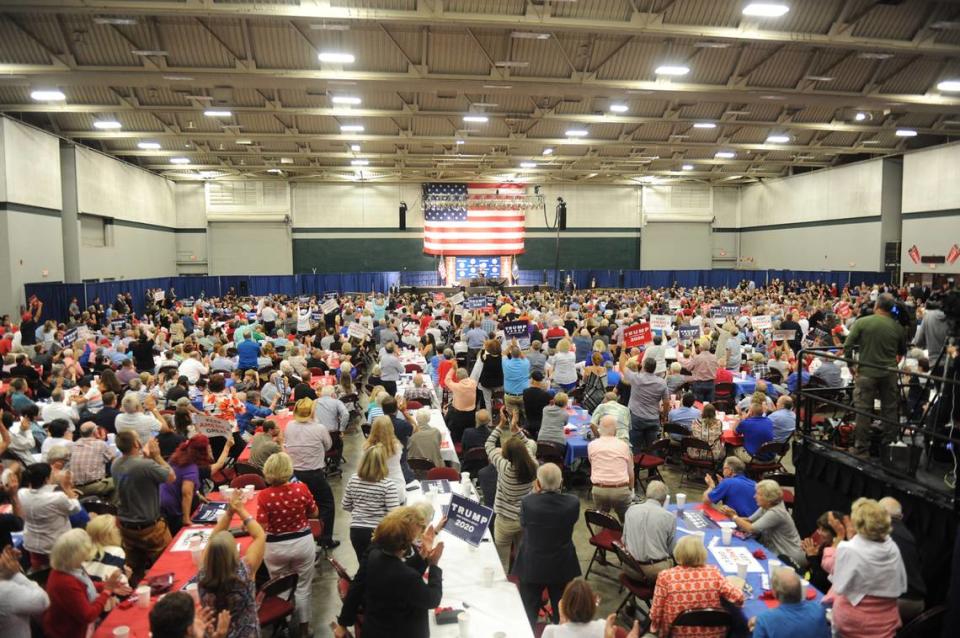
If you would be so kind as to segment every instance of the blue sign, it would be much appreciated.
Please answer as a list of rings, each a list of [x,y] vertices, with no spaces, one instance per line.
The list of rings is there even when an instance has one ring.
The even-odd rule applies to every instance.
[[[498,255],[491,257],[457,257],[455,261],[456,276],[458,280],[477,278],[482,272],[487,278],[492,278],[499,279],[501,275],[501,259]]]
[[[719,308],[722,315],[728,316],[732,316],[739,315],[741,310],[740,306],[736,304],[722,304]]]
[[[493,514],[493,510],[484,506],[477,502],[457,494],[452,494],[451,501],[446,513],[448,520],[443,530],[475,547],[479,545],[488,527]]]
[[[680,340],[690,340],[698,338],[700,335],[700,327],[698,326],[683,325],[678,328],[678,332]]]
[[[73,328],[65,332],[61,340],[61,346],[68,347],[74,343],[78,337],[78,328]]]
[[[494,298],[483,296],[474,296],[466,299],[464,307],[468,309],[478,309],[493,306]]]
[[[529,326],[527,321],[512,321],[504,324],[504,334],[507,342],[515,338],[517,339],[519,347],[522,349],[528,348],[530,344]]]

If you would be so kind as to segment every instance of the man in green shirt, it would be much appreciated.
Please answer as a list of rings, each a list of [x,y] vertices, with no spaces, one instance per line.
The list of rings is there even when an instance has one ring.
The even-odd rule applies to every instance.
[[[906,353],[906,338],[904,329],[892,314],[895,303],[894,297],[887,292],[878,296],[873,314],[859,319],[854,323],[843,346],[848,355],[853,348],[857,348],[859,353],[854,396],[854,404],[857,409],[869,413],[873,412],[875,399],[880,398],[882,415],[895,422],[882,421],[883,433],[882,442],[884,446],[896,441],[899,436],[898,413],[897,358]],[[869,452],[871,417],[866,414],[856,414],[854,454],[866,457]]]

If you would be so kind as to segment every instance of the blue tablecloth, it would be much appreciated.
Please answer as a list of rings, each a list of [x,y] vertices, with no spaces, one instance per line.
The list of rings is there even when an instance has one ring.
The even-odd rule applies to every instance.
[[[565,464],[568,468],[576,458],[587,458],[589,441],[577,431],[566,435],[566,443]],[[568,425],[584,426],[590,422],[590,414],[584,409],[577,407],[568,407],[567,411],[569,415]]]
[[[707,554],[707,562],[720,568],[724,575],[735,575],[722,570],[709,548],[712,539],[717,538],[716,544],[722,545],[720,526],[711,520],[706,528],[698,529],[688,522],[677,510],[676,505],[670,504],[668,510],[677,514],[678,528],[694,531],[701,531],[705,533],[704,542],[708,549]],[[769,609],[764,601],[759,598],[763,592],[762,581],[762,574],[748,572],[746,579],[752,589],[744,603],[742,610],[745,619],[749,619]],[[751,553],[762,548],[768,559],[757,559],[758,563],[765,569],[764,574],[769,572],[769,559],[777,559],[777,554],[761,544],[751,536],[744,539],[734,535],[730,547],[746,547]],[[815,600],[820,602],[824,595],[810,585],[807,586],[816,592]],[[678,530],[678,540],[684,533]],[[688,503],[687,508],[697,507]]]
[[[734,384],[737,390],[737,397],[740,398],[751,394],[755,391],[756,385],[756,379],[751,376],[747,376],[742,380],[734,376]]]

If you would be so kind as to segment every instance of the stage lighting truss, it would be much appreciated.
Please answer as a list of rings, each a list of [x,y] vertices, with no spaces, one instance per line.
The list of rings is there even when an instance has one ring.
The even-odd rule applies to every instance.
[[[435,195],[425,197],[422,204],[424,209],[440,210],[449,209],[462,209],[468,207],[468,203],[473,206],[490,210],[529,210],[542,208],[544,200],[542,195],[512,195],[464,196]]]

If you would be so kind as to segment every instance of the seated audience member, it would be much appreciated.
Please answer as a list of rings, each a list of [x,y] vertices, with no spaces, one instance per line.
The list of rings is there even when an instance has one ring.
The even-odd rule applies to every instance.
[[[762,445],[773,440],[773,422],[767,417],[763,415],[763,405],[755,402],[750,405],[748,417],[742,420],[735,428],[735,432],[743,437],[743,445],[733,449],[734,454],[745,463],[752,462],[756,457],[756,461],[766,461],[772,459],[758,457],[757,453]]]
[[[75,407],[68,405],[64,398],[64,393],[62,388],[57,387],[51,393],[50,402],[43,405],[41,412],[41,418],[45,423],[58,419],[66,419],[70,424],[75,424],[79,421],[79,415]],[[69,430],[73,431],[72,425]]]
[[[102,395],[103,406],[96,414],[89,415],[91,419],[98,427],[102,428],[108,433],[116,434],[116,429],[115,425],[116,419],[120,412],[117,408],[117,396],[112,392],[107,392]]]
[[[731,514],[732,519],[740,529],[748,533],[759,534],[761,542],[767,547],[777,553],[780,559],[799,568],[804,568],[806,564],[805,554],[801,547],[801,540],[794,521],[783,505],[783,490],[774,480],[766,479],[757,483],[755,497],[759,507],[751,516],[745,517],[738,514]]]
[[[46,589],[51,604],[42,616],[42,626],[45,635],[60,638],[84,638],[92,633],[92,625],[114,600],[113,595],[125,596],[131,592],[130,587],[124,583],[123,572],[115,569],[104,581],[94,583],[81,567],[96,553],[87,531],[80,529],[71,529],[60,535],[52,549],[50,560],[52,569],[47,580]]]
[[[125,553],[121,547],[122,541],[115,516],[108,514],[101,514],[91,519],[85,529],[94,548],[94,552],[91,558],[83,563],[83,570],[95,581],[102,581],[108,578],[117,569],[123,571],[125,563]]]
[[[802,539],[801,546],[805,553],[810,574],[809,581],[812,586],[823,592],[829,591],[831,585],[829,576],[823,567],[822,561],[825,550],[829,547],[835,548],[843,538],[838,536],[830,523],[831,519],[839,521],[844,517],[840,512],[833,511],[825,513],[818,517],[814,534],[810,537]]]
[[[591,470],[592,496],[596,509],[605,512],[614,510],[622,521],[633,498],[635,477],[634,470],[634,459],[629,443],[616,437],[617,421],[613,415],[607,415],[601,419],[598,427],[599,437],[588,444],[588,455]]]
[[[475,427],[464,430],[461,441],[462,449],[465,452],[470,449],[483,447],[492,430],[492,419],[488,410],[484,409],[479,409],[475,415]]]
[[[415,401],[419,402],[424,406],[429,406],[433,404],[434,393],[432,388],[426,385],[424,381],[424,375],[421,373],[417,373],[413,376],[412,385],[408,386],[404,392],[404,398],[408,401]]]
[[[97,426],[91,422],[86,422],[80,426],[78,433],[79,437],[71,449],[70,468],[77,492],[83,496],[98,496],[107,497],[112,493],[114,488],[113,479],[106,476],[106,466],[115,459],[114,452],[105,441],[97,437]]]
[[[797,394],[800,382],[802,382],[805,387],[809,381],[810,377],[809,372],[804,368],[802,363],[795,363],[790,365],[792,371],[785,381],[786,386],[790,394]]]
[[[70,516],[81,512],[81,507],[76,493],[73,489],[69,472],[60,472],[60,491],[56,491],[51,466],[47,463],[40,462],[27,466],[23,472],[23,482],[25,486],[20,489],[18,494],[23,520],[23,547],[29,554],[31,565],[35,568],[41,568],[48,564],[50,554],[58,538],[71,529]]]
[[[707,402],[703,407],[701,417],[691,423],[691,435],[711,445],[711,451],[692,448],[688,448],[685,452],[695,459],[717,459],[721,457],[724,451],[725,445],[722,439],[723,423],[717,417],[716,407]]]
[[[273,412],[275,405],[262,406],[259,392],[255,390],[251,390],[238,394],[244,406],[244,411],[236,416],[238,430],[242,434],[252,435],[258,422],[271,416]]]
[[[668,421],[685,427],[689,432],[694,421],[700,419],[701,415],[701,411],[694,407],[696,400],[693,392],[686,392],[681,399],[681,406],[670,410],[668,414]],[[670,437],[676,441],[680,441],[682,436],[678,434],[671,434]]]
[[[754,352],[751,358],[751,374],[756,380],[766,379],[770,374],[770,367],[767,363],[766,358],[762,352]]]
[[[603,417],[609,415],[613,416],[616,421],[616,437],[629,444],[630,412],[626,406],[619,403],[619,398],[616,392],[606,392],[602,403],[596,407],[591,416],[591,424],[596,427]]]
[[[153,605],[149,615],[151,635],[166,638],[225,638],[230,627],[230,613],[225,610],[216,615],[209,607],[197,609],[193,598],[186,592],[177,591],[163,596]]]
[[[846,638],[893,638],[901,624],[897,601],[908,589],[907,573],[898,547],[890,536],[891,523],[889,514],[877,501],[861,498],[853,502],[849,526],[831,516],[830,522],[842,540],[836,547],[824,549],[823,566],[830,575],[832,586],[827,598],[833,601],[833,626]]]
[[[767,382],[759,378],[756,383],[754,392],[746,396],[737,403],[737,410],[738,414],[742,414],[748,412],[751,403],[758,402],[762,404],[765,413],[771,412],[775,409],[775,405],[773,401],[767,393],[768,387]]]
[[[544,373],[540,370],[532,370],[530,385],[522,392],[526,429],[532,437],[537,437],[541,426],[544,410],[549,404],[552,398],[549,388],[549,381],[545,380]]]
[[[908,529],[903,520],[902,506],[897,500],[891,497],[880,498],[879,504],[889,513],[891,520],[891,529],[890,536],[899,549],[907,574],[908,586],[907,591],[898,599],[898,606],[902,621],[906,624],[924,611],[927,588],[921,571],[922,563],[918,549],[917,541],[912,532]]]
[[[706,564],[707,552],[701,536],[685,535],[677,543],[673,553],[677,566],[662,571],[657,578],[655,591],[650,610],[650,631],[662,636],[691,636],[721,638],[727,634],[727,628],[673,628],[672,623],[684,611],[707,608],[721,608],[724,601],[740,607],[745,599],[743,591],[726,580],[722,572],[715,566]]]
[[[0,627],[2,627],[6,638],[31,638],[31,618],[38,617],[46,610],[50,603],[48,595],[38,583],[28,578],[23,574],[19,561],[19,553],[10,545],[6,545],[0,553]]]
[[[836,360],[824,357],[819,359],[820,365],[812,376],[822,381],[826,387],[833,388],[840,388],[844,386],[841,367]]]
[[[653,584],[661,572],[673,566],[672,554],[674,549],[677,523],[675,515],[667,511],[664,507],[668,494],[666,485],[660,481],[650,481],[647,486],[645,501],[630,506],[625,515],[623,534],[624,543],[631,556],[640,563],[641,573],[636,573],[626,565],[624,569],[631,578]]]
[[[726,458],[723,464],[722,471],[723,478],[718,482],[711,474],[707,473],[705,477],[707,488],[703,495],[704,504],[717,506],[721,504],[718,509],[725,512],[733,512],[742,516],[749,516],[757,511],[757,501],[755,500],[756,482],[745,475],[745,464],[739,458],[732,456]]]
[[[7,444],[7,452],[24,466],[34,463],[33,455],[46,437],[45,432],[36,420],[40,410],[37,405],[33,404],[24,409],[20,414],[18,420],[12,424],[9,430],[9,440]]]
[[[260,432],[254,435],[250,442],[250,451],[249,463],[254,466],[262,470],[267,459],[274,454],[282,451],[283,441],[283,432],[274,420],[268,419],[262,423]]]
[[[416,458],[429,460],[436,467],[444,467],[444,461],[441,455],[440,446],[442,439],[442,432],[430,426],[431,412],[429,406],[416,410],[415,418],[418,429],[409,438],[407,445],[407,452],[408,458]]]
[[[559,624],[544,626],[542,638],[604,638],[615,636],[615,615],[611,614],[606,620],[594,618],[597,610],[599,598],[593,591],[587,581],[577,577],[568,583],[559,602]],[[634,626],[625,638],[640,638],[640,623],[634,620]]]
[[[230,615],[230,623],[226,638],[245,638],[258,635],[259,622],[257,614],[255,575],[263,560],[266,542],[266,534],[260,524],[249,514],[244,506],[241,494],[235,493],[230,503],[228,513],[221,517],[213,529],[203,554],[202,562],[197,575],[198,591],[201,605],[212,609],[218,613],[226,610]],[[227,531],[234,514],[239,517],[243,528],[253,539],[241,558],[239,554],[237,542],[233,535]]]
[[[831,638],[831,629],[826,619],[825,610],[819,602],[804,600],[800,577],[792,568],[780,567],[775,570],[771,579],[771,588],[779,603],[778,607],[766,611],[751,619],[752,634],[753,638]]]
[[[531,378],[533,378],[533,373],[539,372],[541,376],[541,382],[544,373],[547,360],[546,356],[542,351],[542,343],[538,339],[531,342],[530,350],[523,355],[530,363]]]
[[[787,441],[793,434],[796,428],[797,420],[796,415],[793,410],[793,399],[787,395],[783,395],[778,398],[776,405],[777,409],[769,414],[768,417],[773,424],[773,440],[780,443]]]
[[[48,455],[51,448],[60,446],[70,448],[74,445],[74,441],[70,438],[65,438],[69,430],[72,426],[66,419],[56,419],[44,424],[49,434],[45,439],[41,448],[41,460],[45,462],[48,461]]]
[[[129,393],[123,397],[122,404],[123,412],[115,418],[115,427],[117,432],[132,431],[138,435],[142,445],[146,444],[159,433],[165,421],[156,406],[155,401],[152,396],[148,396],[143,406],[150,414],[141,411],[141,403],[139,398],[134,394]]]
[[[387,514],[374,531],[372,544],[350,586],[333,630],[335,638],[345,638],[348,634],[346,628],[355,624],[358,614],[362,611],[363,635],[372,638],[387,638],[394,636],[408,638],[428,638],[430,631],[429,613],[439,605],[442,597],[443,570],[438,566],[445,544],[435,540],[436,532],[432,526],[425,528],[421,515],[412,507],[400,507]],[[413,544],[420,538],[419,548]]]
[[[173,428],[167,427],[162,428],[156,439],[161,451],[161,455],[164,459],[168,459],[176,450],[178,446],[189,438],[192,425],[192,413],[187,407],[178,407],[173,416]],[[169,417],[164,416],[164,420],[169,424]],[[189,400],[183,401],[189,405]]]
[[[565,447],[566,443],[564,428],[569,419],[569,415],[566,410],[568,399],[568,395],[564,392],[559,392],[554,395],[552,404],[547,405],[543,410],[543,414],[540,428],[537,437],[537,442],[549,442],[558,444]]]
[[[19,414],[29,407],[38,407],[26,394],[28,387],[27,383],[23,378],[13,378],[9,385],[10,391],[8,398],[10,406],[14,413]]]

